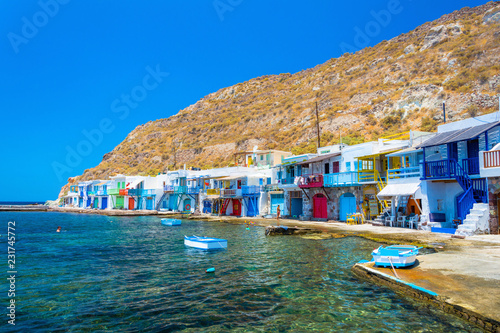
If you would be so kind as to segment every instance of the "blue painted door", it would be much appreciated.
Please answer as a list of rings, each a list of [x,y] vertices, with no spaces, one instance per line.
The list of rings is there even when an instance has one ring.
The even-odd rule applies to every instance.
[[[284,194],[271,194],[271,214],[276,214],[278,205],[280,206],[280,210],[282,215],[283,215],[284,207]]]
[[[208,200],[204,200],[203,203],[203,213],[210,214],[212,211],[212,205],[210,201]]]
[[[151,198],[147,198],[146,201],[146,209],[149,210],[153,210],[153,199]]]
[[[291,213],[292,217],[299,217],[300,214],[301,216],[303,212],[302,205],[302,198],[292,198],[291,201]]]
[[[344,193],[340,198],[340,215],[339,217],[340,221],[346,221],[347,219],[347,215],[351,214],[356,213],[356,200],[355,196],[351,193]]]
[[[252,217],[254,217],[258,215],[259,214],[258,201],[258,197],[249,197],[245,199],[247,203],[247,216]]]
[[[79,198],[79,202],[78,206],[81,208],[83,208],[83,198]]]
[[[103,197],[101,203],[101,209],[106,209],[108,205],[108,199],[107,197]]]
[[[169,210],[177,210],[177,195],[171,194],[169,197]]]
[[[90,207],[91,205],[91,199],[89,196],[87,199],[86,207]]]

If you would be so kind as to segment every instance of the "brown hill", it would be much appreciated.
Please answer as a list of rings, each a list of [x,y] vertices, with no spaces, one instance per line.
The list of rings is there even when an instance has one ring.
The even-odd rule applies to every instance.
[[[464,8],[422,25],[410,32],[352,54],[347,53],[340,57],[299,73],[263,76],[216,91],[171,117],[149,122],[134,129],[121,144],[105,155],[100,165],[85,171],[83,175],[69,179],[61,194],[66,192],[69,184],[83,180],[107,178],[118,173],[152,175],[183,165],[206,168],[225,166],[234,162],[233,153],[254,147],[285,150],[298,153],[315,151],[316,121],[314,111],[316,101],[319,109],[322,145],[337,143],[341,132],[343,142],[354,144],[410,129],[432,131],[442,119],[442,101],[447,103],[447,119],[454,120],[495,111],[498,104],[496,96],[500,91],[500,2],[496,1],[474,8]]]

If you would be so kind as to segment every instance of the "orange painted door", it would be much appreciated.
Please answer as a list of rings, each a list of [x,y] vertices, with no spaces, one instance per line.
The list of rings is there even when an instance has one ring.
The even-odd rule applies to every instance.
[[[236,199],[233,199],[233,215],[238,216],[242,215],[241,214],[241,204],[240,200]]]
[[[128,208],[129,210],[133,210],[134,208],[134,204],[135,202],[133,197],[129,197],[129,201]]]

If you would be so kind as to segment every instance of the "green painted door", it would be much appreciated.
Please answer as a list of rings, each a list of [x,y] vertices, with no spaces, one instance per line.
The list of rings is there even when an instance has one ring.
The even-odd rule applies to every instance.
[[[124,197],[122,196],[117,196],[116,201],[116,208],[123,208],[124,206]]]

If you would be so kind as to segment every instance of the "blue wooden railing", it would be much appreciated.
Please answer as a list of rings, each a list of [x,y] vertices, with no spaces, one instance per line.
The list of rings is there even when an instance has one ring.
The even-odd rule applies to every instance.
[[[187,189],[187,193],[190,194],[198,194],[200,191],[200,187],[188,187]]]
[[[457,164],[455,160],[451,160],[445,159],[447,160],[432,161],[423,163],[423,173],[422,180],[429,179],[455,178],[456,170],[456,166]]]
[[[475,198],[480,200],[481,202],[486,203],[488,202],[488,188],[486,179],[482,178],[478,179],[472,179],[472,182],[473,194]]]
[[[467,171],[469,175],[475,175],[480,173],[479,162],[479,157],[476,157],[472,158],[462,159],[462,168]]]
[[[472,187],[467,190],[457,197],[457,217],[463,222],[467,215],[469,213],[473,206],[476,201],[474,198],[473,193]]]
[[[174,186],[170,185],[165,185],[164,187],[164,191],[167,192],[173,192],[174,190]]]
[[[245,196],[250,196],[260,194],[261,190],[261,186],[255,185],[245,185],[243,186],[242,187],[242,195]]]
[[[356,172],[344,172],[340,173],[324,174],[324,186],[327,187],[333,187],[352,186],[359,185],[358,180],[358,173]]]
[[[420,177],[421,175],[420,166],[413,166],[411,167],[402,168],[396,169],[389,169],[388,172],[388,179],[396,179],[405,178]]]
[[[174,186],[174,193],[183,194],[187,193],[187,186]]]
[[[128,191],[128,195],[131,196],[138,196],[138,197],[143,195],[143,190],[141,189],[129,189]]]

